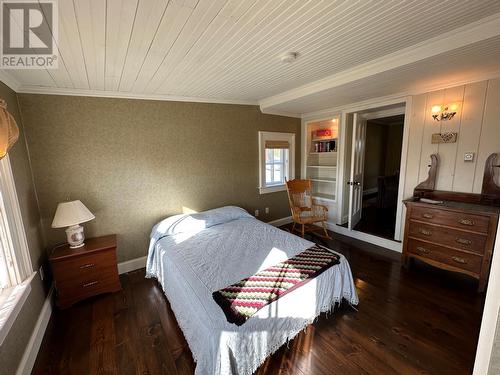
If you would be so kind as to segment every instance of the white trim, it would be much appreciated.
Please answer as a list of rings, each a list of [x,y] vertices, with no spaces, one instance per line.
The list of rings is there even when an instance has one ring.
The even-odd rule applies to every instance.
[[[500,300],[500,222],[497,229],[495,245],[492,258],[491,266],[482,319],[473,372],[473,375],[483,375],[488,373],[492,351],[494,344],[497,322],[499,318]]]
[[[119,274],[122,274],[146,267],[147,257],[148,256],[144,256],[142,257],[141,257],[118,263],[118,270]]]
[[[406,173],[408,158],[408,150],[410,130],[410,121],[412,110],[412,96],[406,97],[403,130],[402,149],[401,153],[399,175],[398,188],[397,205],[394,238],[397,241],[401,241],[403,233],[402,232],[404,218],[402,214],[404,210],[403,209],[404,190],[406,181]]]
[[[286,190],[285,184],[281,185],[274,185],[266,186],[265,181],[265,144],[266,140],[276,140],[289,142],[288,157],[288,172],[286,178],[290,180],[295,178],[295,133],[283,132],[258,131],[258,144],[259,166],[259,193],[263,194]]]
[[[334,232],[353,238],[376,245],[402,254],[402,244],[403,243],[383,238],[373,235],[346,228],[333,223],[327,222],[326,224],[328,229]]]
[[[352,112],[369,108],[382,107],[398,101],[403,102],[407,97],[430,93],[434,91],[452,88],[457,86],[475,83],[500,77],[500,69],[499,71],[483,73],[479,73],[470,79],[449,81],[445,84],[433,85],[423,87],[417,90],[405,91],[381,97],[372,98],[365,100],[319,110],[305,113],[302,114],[302,118],[306,119],[317,117],[333,111],[342,112]]]
[[[402,223],[404,219],[402,214],[403,210],[403,200],[409,138],[409,123],[411,114],[412,96],[407,97],[379,98],[372,101],[367,101],[353,104],[342,112],[342,119],[339,134],[345,132],[347,127],[346,120],[349,113],[361,112],[376,108],[401,104],[401,106],[385,110],[375,111],[373,113],[384,117],[389,113],[401,113],[403,107],[405,116],[403,131],[403,145],[401,155],[400,173],[398,190],[396,220],[395,224],[394,241],[393,242],[400,241],[402,236]],[[345,136],[339,137],[339,160],[338,164],[339,172],[338,179],[341,183],[337,185],[338,203],[337,223],[341,225],[344,221],[341,219],[343,204],[343,193],[346,189],[343,183],[345,156],[344,158]],[[369,235],[369,237],[363,241],[371,242],[378,245],[380,237]],[[366,115],[372,119],[377,117],[370,114]],[[395,247],[389,243],[390,249],[401,248]],[[328,113],[326,109],[323,113]],[[310,118],[310,114],[306,117]],[[353,235],[352,237],[358,238]]]
[[[286,216],[288,217],[283,217],[280,219],[272,220],[267,222],[266,224],[272,225],[274,227],[279,227],[286,224],[290,224],[293,221],[291,216]]]
[[[258,101],[262,109],[271,107],[336,87],[390,70],[425,59],[496,36],[500,34],[500,12],[469,24],[389,54],[330,76]]]
[[[291,223],[292,223],[292,216],[287,216],[289,217],[286,217],[274,220],[267,222],[267,224],[277,227]]]
[[[28,279],[17,285],[9,288],[2,292],[9,294],[3,298],[0,304],[1,311],[0,315],[0,319],[4,320],[3,325],[0,325],[0,346],[2,345],[17,317],[31,291],[31,282],[36,274],[35,271]]]
[[[155,94],[143,94],[127,92],[118,92],[98,90],[90,90],[49,87],[33,86],[21,85],[16,92],[21,93],[56,95],[79,96],[112,98],[133,99],[164,101],[192,102],[201,103],[229,104],[246,105],[258,105],[257,101],[242,100],[207,98],[183,96]]]
[[[369,112],[362,116],[367,120],[371,120],[383,118],[388,117],[405,114],[405,107],[406,106],[402,105],[393,108],[385,109],[378,111],[373,111]]]
[[[3,70],[0,69],[0,81],[1,81],[16,93],[20,86],[20,83],[9,73],[7,71]]]
[[[321,116],[326,113],[329,113],[333,111],[347,113],[362,111],[374,108],[382,107],[404,102],[409,95],[405,93],[397,93],[397,94],[381,97],[373,98],[336,107],[329,108],[308,113],[303,114],[302,118],[305,119],[313,118],[316,116]]]
[[[273,192],[285,191],[286,189],[286,188],[285,184],[282,184],[278,185],[262,187],[259,187],[259,193],[262,194],[275,193]]]
[[[18,283],[27,278],[33,271],[25,230],[21,213],[14,179],[11,166],[9,155],[6,155],[0,162],[0,186],[3,196],[2,203],[4,207],[9,231],[10,240],[15,260],[15,266],[18,276]]]
[[[275,115],[279,116],[297,118],[301,118],[301,114],[299,113],[295,113],[283,111],[276,110],[270,109],[265,109],[264,111],[261,107],[261,112],[265,114]],[[259,103],[255,104],[258,105],[258,104]]]
[[[54,286],[52,285],[46,298],[29,341],[27,345],[20,363],[16,372],[16,375],[27,375],[31,374],[37,356],[49,321],[53,310],[53,302]]]

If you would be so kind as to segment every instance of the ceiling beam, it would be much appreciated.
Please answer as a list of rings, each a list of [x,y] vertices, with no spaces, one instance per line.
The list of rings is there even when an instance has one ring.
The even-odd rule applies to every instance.
[[[472,23],[387,55],[327,77],[258,101],[262,111],[266,112],[274,106],[281,104],[323,91],[344,85],[357,80],[365,78],[431,57],[500,35],[500,13],[496,13]]]

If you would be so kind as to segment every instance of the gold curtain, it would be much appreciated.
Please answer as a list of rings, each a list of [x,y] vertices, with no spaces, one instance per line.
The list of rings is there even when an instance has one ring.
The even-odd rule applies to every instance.
[[[289,147],[289,143],[290,142],[286,141],[268,140],[266,141],[265,142],[265,148],[268,149],[288,149]]]
[[[0,159],[2,159],[8,152],[18,139],[19,135],[19,130],[15,121],[13,117],[7,110],[7,105],[4,99],[0,99]]]

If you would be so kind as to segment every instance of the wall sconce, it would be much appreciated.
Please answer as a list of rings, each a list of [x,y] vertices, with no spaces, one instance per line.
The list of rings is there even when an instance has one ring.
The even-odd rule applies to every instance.
[[[443,121],[450,120],[456,115],[458,107],[458,104],[454,103],[455,104],[444,105],[446,106],[438,105],[433,105],[431,109],[432,114],[432,118],[437,121]]]

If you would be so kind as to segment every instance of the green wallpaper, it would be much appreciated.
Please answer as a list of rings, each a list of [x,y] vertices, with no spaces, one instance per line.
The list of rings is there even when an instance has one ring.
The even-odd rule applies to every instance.
[[[58,202],[70,199],[80,199],[95,214],[96,219],[85,225],[87,237],[117,232],[119,241],[118,258],[123,261],[146,255],[150,230],[155,223],[166,216],[178,213],[185,207],[198,211],[231,204],[242,206],[252,212],[257,208],[264,214],[264,207],[270,207],[270,214],[260,216],[266,221],[290,215],[285,192],[258,195],[258,130],[296,132],[296,149],[300,149],[300,119],[262,114],[257,106],[250,106],[62,96],[19,94],[19,100],[25,126],[39,200],[43,226],[49,244],[64,241],[64,230],[49,228]],[[296,151],[296,176],[300,170],[300,152]]]
[[[46,255],[43,250],[43,240],[40,228],[40,220],[26,145],[23,126],[20,115],[16,95],[10,88],[0,82],[0,97],[6,100],[9,111],[15,118],[20,130],[19,141],[9,150],[9,155],[21,212],[26,234],[32,263],[35,270],[45,261]],[[32,289],[0,349],[0,373],[11,374],[15,373],[28,343],[42,307],[46,294],[38,274],[31,283]]]

